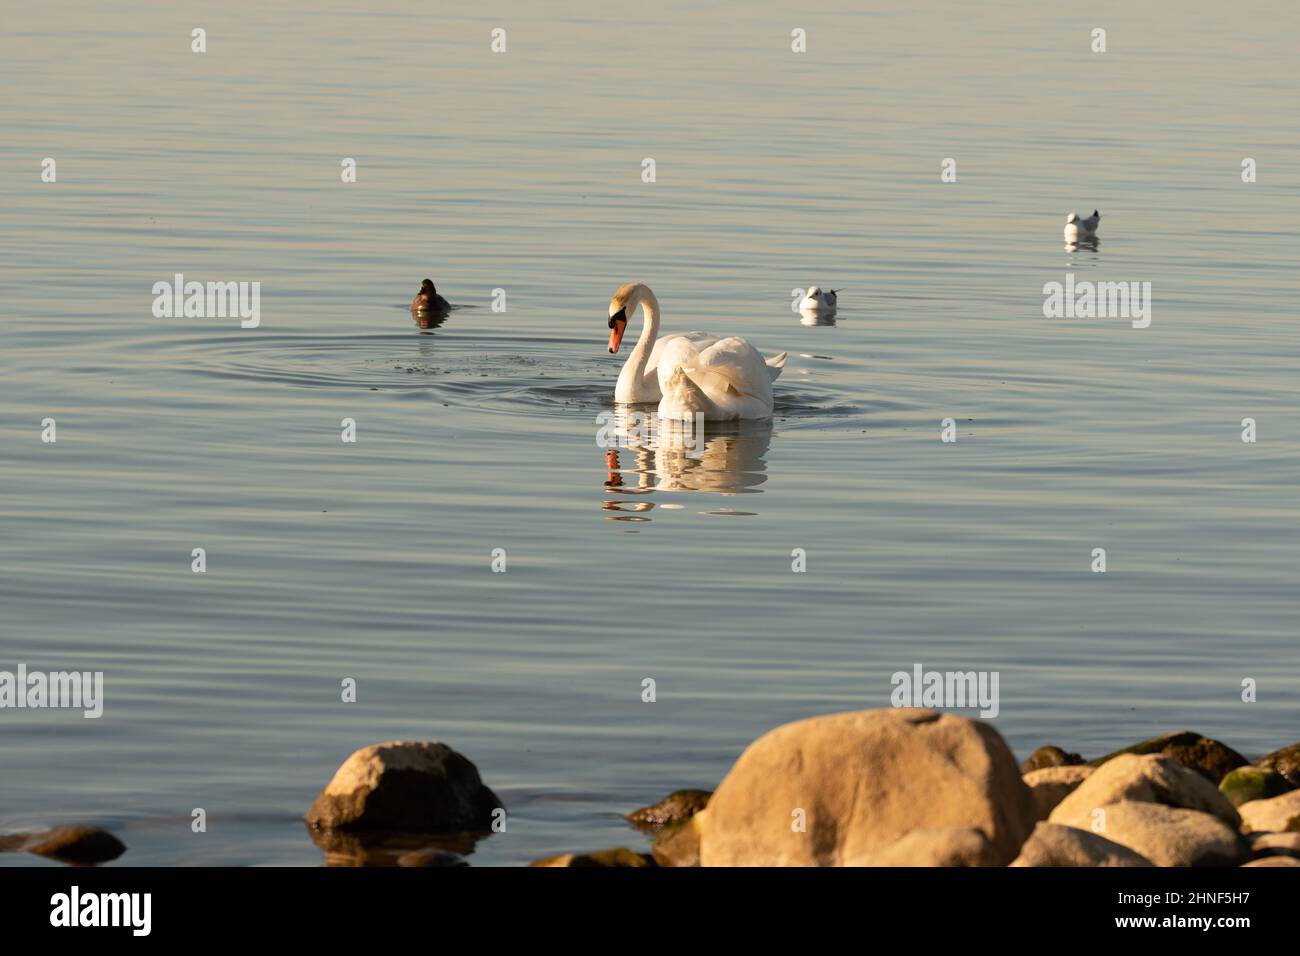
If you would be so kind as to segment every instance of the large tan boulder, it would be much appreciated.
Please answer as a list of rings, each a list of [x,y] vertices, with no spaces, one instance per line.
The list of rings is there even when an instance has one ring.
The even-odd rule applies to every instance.
[[[493,821],[493,812],[503,808],[499,798],[482,782],[475,764],[443,743],[392,741],[361,748],[348,757],[310,807],[305,820],[315,829],[412,831],[467,830],[486,829]]]
[[[1035,815],[1038,820],[1045,820],[1060,802],[1073,791],[1094,772],[1094,768],[1086,765],[1058,765],[1028,772],[1023,775],[1024,784],[1030,788],[1035,810]]]
[[[1171,758],[1159,755],[1138,756],[1126,754],[1115,757],[1101,766],[1058,804],[1048,817],[1050,822],[1092,830],[1092,811],[1105,805],[1124,802],[1143,802],[1211,813],[1235,830],[1240,826],[1240,818],[1235,807],[1205,776],[1184,766]]]
[[[1290,856],[1300,858],[1300,832],[1257,832],[1248,835],[1252,850],[1257,856],[1279,855]]]
[[[1177,808],[1150,802],[1130,801],[1099,807],[1094,831],[1109,840],[1129,848],[1158,866],[1175,867],[1216,866],[1236,866],[1250,857],[1250,846],[1241,834],[1214,815],[1197,810]]]
[[[844,860],[842,865],[880,867],[985,867],[1001,865],[1001,856],[982,830],[972,827],[959,828],[932,828],[914,829],[889,846],[874,852],[861,859]]]
[[[1300,860],[1289,857],[1279,856],[1274,856],[1253,860],[1242,865],[1246,867],[1300,867]]]
[[[1242,827],[1245,832],[1269,831],[1274,832],[1300,831],[1300,789],[1270,799],[1256,800],[1242,804],[1239,809],[1243,822]]]
[[[702,866],[810,866],[859,864],[918,829],[978,827],[989,839],[994,863],[1001,866],[1013,859],[1033,825],[1033,805],[1010,750],[991,725],[959,716],[918,709],[888,708],[815,717],[777,727],[750,745],[717,788],[706,809],[695,815],[700,831],[700,860]]]
[[[1038,823],[1030,837],[1022,847],[1019,855],[1010,865],[1014,867],[1151,867],[1152,863],[1134,850],[1091,832],[1042,821]]]

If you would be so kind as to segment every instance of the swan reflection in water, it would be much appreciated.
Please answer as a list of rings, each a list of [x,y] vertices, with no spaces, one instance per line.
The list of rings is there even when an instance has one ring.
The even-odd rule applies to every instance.
[[[610,497],[601,503],[610,520],[646,521],[657,503],[648,499],[656,492],[702,492],[726,496],[761,493],[759,487],[767,481],[765,457],[771,442],[772,422],[768,420],[719,422],[681,421],[660,418],[653,412],[621,405],[597,419],[606,423],[601,443],[605,448],[606,479],[603,486]],[[702,513],[729,516],[753,515],[751,511],[717,508]],[[658,502],[660,508],[681,509],[683,504]]]

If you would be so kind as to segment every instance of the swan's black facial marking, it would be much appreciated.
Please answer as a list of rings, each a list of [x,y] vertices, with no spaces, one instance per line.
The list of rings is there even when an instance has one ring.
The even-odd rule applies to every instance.
[[[615,329],[617,321],[627,323],[626,309],[623,308],[609,318],[608,324],[608,328]]]

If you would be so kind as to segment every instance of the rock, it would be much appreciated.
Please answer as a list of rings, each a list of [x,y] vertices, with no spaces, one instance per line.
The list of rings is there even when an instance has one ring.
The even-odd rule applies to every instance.
[[[1056,806],[1094,772],[1095,768],[1089,766],[1072,765],[1050,766],[1023,774],[1023,782],[1030,788],[1037,820],[1045,820]]]
[[[1027,774],[1033,771],[1052,767],[1082,765],[1086,763],[1083,757],[1076,753],[1068,752],[1057,746],[1049,745],[1038,748],[1021,766],[1021,774]]]
[[[1254,860],[1241,865],[1245,867],[1300,867],[1300,860],[1294,858],[1282,856],[1272,856]]]
[[[406,853],[398,857],[396,861],[399,866],[427,868],[432,867],[464,867],[469,865],[465,859],[457,854],[431,847]]]
[[[1204,776],[1165,756],[1156,755],[1138,756],[1126,754],[1116,757],[1100,767],[1059,803],[1049,816],[1051,822],[1092,831],[1092,811],[1096,808],[1125,801],[1150,803],[1214,814],[1235,831],[1241,824],[1236,808]]]
[[[1002,857],[981,829],[971,827],[914,829],[889,846],[869,854],[864,858],[846,861],[844,865],[880,867],[986,867],[1002,865]]]
[[[1243,756],[1220,742],[1191,731],[1180,731],[1147,740],[1091,761],[1091,765],[1100,766],[1123,754],[1141,755],[1160,754],[1171,758],[1185,766],[1196,770],[1216,785],[1229,771],[1249,763]]]
[[[413,830],[486,829],[491,825],[493,812],[503,804],[482,782],[474,763],[442,743],[393,741],[357,749],[343,764],[317,798],[305,817],[309,825],[318,829]]]
[[[1241,805],[1242,829],[1246,832],[1270,831],[1275,832],[1300,831],[1300,790],[1294,790],[1286,794],[1268,799],[1251,801]]]
[[[963,717],[922,709],[888,708],[815,717],[784,725],[765,734],[744,751],[713,795],[707,808],[695,816],[700,828],[700,857],[702,866],[789,866],[844,865],[884,850],[915,829],[977,827],[989,837],[998,865],[1011,861],[1033,825],[1033,804],[1008,747],[991,725]]]
[[[1264,856],[1279,855],[1300,857],[1300,832],[1259,832],[1248,835],[1252,850],[1256,856]]]
[[[1288,780],[1293,786],[1300,787],[1300,743],[1296,743],[1275,751],[1256,761],[1256,767],[1275,771]]]
[[[1152,863],[1143,856],[1129,848],[1086,830],[1040,821],[1028,840],[1021,849],[1020,854],[1010,865],[1014,867],[1152,867]]]
[[[1246,802],[1279,796],[1293,789],[1290,783],[1282,776],[1274,771],[1250,767],[1240,767],[1228,773],[1220,782],[1219,789],[1234,805],[1239,807]]]
[[[613,848],[585,854],[565,854],[536,861],[530,864],[531,867],[640,867],[655,866],[654,860],[648,855],[636,852],[627,848]]]
[[[661,829],[655,839],[652,848],[652,856],[657,865],[664,867],[698,867],[700,863],[699,849],[700,839],[700,832],[694,816],[669,824]]]
[[[1129,848],[1158,866],[1235,866],[1250,857],[1249,844],[1239,833],[1214,815],[1197,810],[1170,807],[1159,803],[1131,801],[1099,807],[1098,834],[1109,840]]]
[[[673,792],[657,803],[634,811],[626,815],[626,819],[639,827],[648,828],[657,828],[689,818],[706,806],[713,792],[697,789],[686,789]]]
[[[123,854],[127,848],[121,841],[110,833],[97,827],[87,826],[58,826],[42,833],[27,835],[21,846],[25,851],[67,863],[85,865],[102,863],[115,859]]]

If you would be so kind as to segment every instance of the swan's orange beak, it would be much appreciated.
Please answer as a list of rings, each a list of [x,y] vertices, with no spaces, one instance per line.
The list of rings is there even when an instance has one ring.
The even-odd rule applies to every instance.
[[[608,349],[610,354],[616,354],[619,350],[624,333],[627,326],[627,320],[620,315],[613,317],[610,321],[611,333],[609,339]]]

